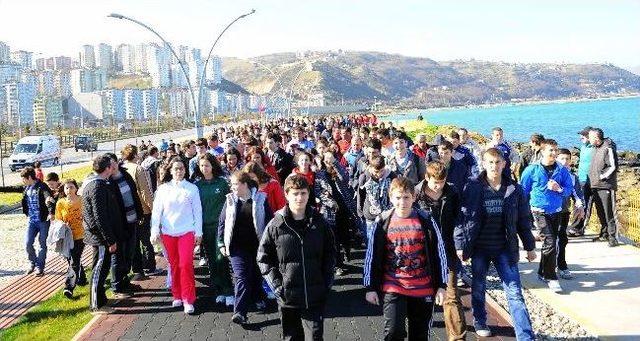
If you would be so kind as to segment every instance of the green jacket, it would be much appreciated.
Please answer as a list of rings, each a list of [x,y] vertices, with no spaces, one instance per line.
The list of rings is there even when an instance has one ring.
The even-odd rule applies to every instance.
[[[208,228],[213,227],[217,230],[219,217],[225,202],[226,195],[231,191],[228,182],[223,177],[219,177],[212,180],[199,179],[195,184],[199,190],[202,207],[203,217],[203,227]]]

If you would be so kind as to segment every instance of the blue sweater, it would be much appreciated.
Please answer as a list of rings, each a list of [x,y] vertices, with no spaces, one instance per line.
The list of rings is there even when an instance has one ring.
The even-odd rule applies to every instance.
[[[580,182],[583,183],[587,182],[592,158],[594,153],[594,149],[595,147],[587,143],[581,145],[580,151],[578,169],[578,177]]]
[[[531,207],[541,209],[546,213],[556,213],[562,210],[564,199],[572,194],[574,189],[572,177],[568,169],[557,163],[552,175],[549,177],[543,165],[539,162],[527,166],[522,175],[521,183],[524,193],[529,196],[529,202]],[[550,179],[555,180],[562,188],[562,192],[553,191],[547,188],[547,184]]]

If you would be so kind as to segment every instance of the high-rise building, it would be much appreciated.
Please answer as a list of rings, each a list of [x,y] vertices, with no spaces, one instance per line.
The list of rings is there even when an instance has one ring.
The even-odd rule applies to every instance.
[[[85,93],[101,90],[107,88],[107,75],[104,69],[85,69],[73,69],[70,74],[71,92],[72,94]]]
[[[55,93],[55,84],[54,80],[55,72],[51,70],[44,70],[36,73],[36,84],[37,92],[39,96],[53,96]]]
[[[20,71],[21,68],[20,65],[13,63],[6,63],[4,64],[0,64],[0,85],[10,82],[17,82],[20,77],[21,72]]]
[[[15,51],[11,52],[11,58],[13,62],[19,64],[23,69],[24,70],[32,70],[33,68],[32,57],[33,53],[28,51],[18,50],[19,51]]]
[[[54,87],[54,91],[55,95],[63,98],[67,98],[71,96],[72,91],[71,90],[71,85],[70,72],[67,70],[55,70],[53,79]]]
[[[135,49],[133,45],[125,44],[120,44],[117,49],[117,63],[118,69],[124,73],[131,74],[136,72],[136,53]]]
[[[96,57],[94,47],[91,45],[83,45],[80,54],[80,66],[86,68],[92,68],[96,67]]]
[[[132,120],[141,121],[143,117],[143,100],[142,91],[137,89],[126,89],[124,98],[125,110],[125,118],[128,120]]]
[[[111,46],[105,43],[100,43],[98,46],[98,51],[97,66],[109,72],[113,69],[113,50]]]
[[[2,100],[3,108],[0,110],[3,114],[3,119],[11,126],[15,127],[28,125],[33,123],[33,104],[36,92],[35,85],[35,81],[30,74],[25,74],[20,77],[18,81],[12,81],[0,86],[0,91],[3,91]]]
[[[5,63],[10,61],[11,59],[10,46],[5,43],[0,41],[0,63]]]
[[[125,91],[118,89],[112,89],[108,90],[105,90],[101,92],[103,104],[103,109],[104,111],[103,116],[105,120],[111,120],[112,118],[116,122],[120,122],[124,121],[125,117]]]
[[[61,57],[40,58],[36,59],[36,69],[40,71],[45,70],[69,70],[72,65],[72,59],[69,57],[59,56]]]
[[[188,70],[189,80],[194,88],[195,89],[200,86],[200,81],[203,71],[203,62],[200,49],[191,49],[186,53],[185,60],[187,67],[188,65]]]
[[[180,64],[172,64],[171,66],[170,64],[171,84],[172,86],[178,88],[187,88],[187,80]],[[189,73],[189,67],[188,65],[184,65],[185,68],[187,72],[188,75]]]
[[[145,120],[158,119],[159,115],[159,98],[157,89],[147,89],[142,91],[143,117]]]
[[[168,91],[169,103],[169,112],[171,116],[176,117],[187,117],[191,115],[191,99],[188,91],[184,89],[173,89]]]
[[[222,64],[220,56],[212,56],[207,65],[206,78],[208,83],[216,85],[221,83],[222,79]]]
[[[152,85],[154,88],[163,87],[171,87],[171,82],[170,69],[171,53],[168,47],[164,45],[150,44],[148,46],[147,57],[148,55],[147,63],[148,71],[152,79]]]
[[[147,64],[148,60],[149,60],[148,53],[149,50],[147,44],[141,43],[136,46],[135,51],[135,71],[139,73],[147,73],[149,72]]]
[[[33,122],[35,126],[42,130],[55,127],[59,125],[64,127],[63,107],[62,100],[59,98],[47,96],[38,96],[34,99],[33,108]]]

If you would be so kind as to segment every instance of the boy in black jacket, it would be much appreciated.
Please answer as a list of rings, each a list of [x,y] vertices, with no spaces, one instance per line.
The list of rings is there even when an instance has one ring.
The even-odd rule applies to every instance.
[[[425,179],[416,185],[416,201],[414,206],[430,213],[437,225],[442,235],[447,255],[448,277],[446,295],[443,307],[444,311],[444,320],[449,340],[465,340],[466,334],[466,323],[463,308],[457,286],[458,274],[461,270],[461,263],[457,257],[453,240],[453,235],[457,216],[460,211],[460,197],[454,186],[446,182],[447,176],[447,170],[441,161],[431,161],[426,168]]]
[[[32,274],[37,267],[36,276],[43,276],[47,251],[47,246],[46,241],[50,224],[55,212],[55,203],[51,200],[53,196],[51,191],[46,184],[36,178],[35,168],[27,167],[21,171],[21,177],[25,187],[22,200],[22,208],[23,212],[28,218],[26,249],[30,265],[25,274]],[[37,257],[33,245],[37,235],[40,246],[40,250]]]
[[[280,309],[283,332],[283,339],[288,340],[322,340],[323,332],[323,318],[326,299],[332,285],[335,265],[335,245],[333,233],[320,215],[307,206],[310,190],[309,184],[303,176],[293,175],[285,180],[284,188],[288,205],[277,212],[263,233],[258,250],[257,261],[262,274],[275,295]]]
[[[83,181],[82,203],[83,225],[85,232],[84,243],[93,247],[93,267],[90,294],[90,309],[94,312],[110,312],[109,308],[102,308],[107,302],[104,285],[105,280],[109,272],[111,260],[111,254],[115,253],[118,247],[115,231],[120,231],[124,229],[120,206],[115,204],[117,195],[111,188],[108,180],[114,171],[116,166],[108,155],[102,154],[93,160],[93,173]]]
[[[411,181],[401,176],[392,181],[389,192],[390,199],[393,205],[393,209],[383,212],[376,221],[376,225],[367,249],[364,267],[364,285],[367,291],[366,298],[370,304],[380,305],[380,294],[382,294],[383,313],[385,320],[385,340],[402,340],[407,336],[404,320],[408,318],[408,340],[427,340],[433,312],[434,304],[443,305],[447,278],[447,263],[444,243],[439,230],[430,214],[425,211],[413,209],[415,199],[414,188]]]

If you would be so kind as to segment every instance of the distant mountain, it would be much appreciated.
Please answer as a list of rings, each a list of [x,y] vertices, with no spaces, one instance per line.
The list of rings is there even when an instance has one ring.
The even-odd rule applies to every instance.
[[[263,94],[288,93],[292,89],[295,98],[306,99],[309,94],[324,93],[326,103],[373,101],[374,97],[391,103],[422,106],[454,105],[530,99],[550,99],[597,96],[633,92],[640,92],[640,76],[610,64],[522,64],[460,60],[438,62],[430,59],[375,52],[345,51],[307,52],[302,56],[291,53],[272,54],[249,59],[223,58],[223,73],[227,79],[254,93]],[[274,71],[274,77],[262,64]]]

